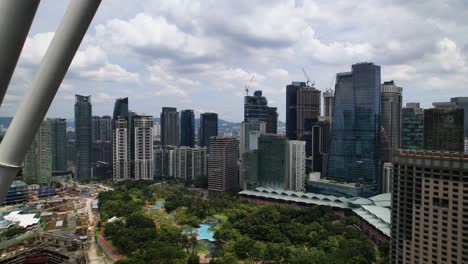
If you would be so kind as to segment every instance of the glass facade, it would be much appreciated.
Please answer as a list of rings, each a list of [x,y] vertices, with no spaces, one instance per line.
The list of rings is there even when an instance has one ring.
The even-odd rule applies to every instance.
[[[163,107],[160,118],[161,130],[161,144],[165,146],[167,145],[178,146],[179,144],[179,113],[177,112],[177,108],[169,107]]]
[[[251,121],[264,121],[266,122],[268,118],[268,103],[267,99],[263,96],[262,95],[262,91],[255,91],[253,96],[248,96],[248,95],[244,97],[244,121],[248,122]]]
[[[451,98],[451,102],[455,103],[457,107],[462,108],[464,111],[464,137],[467,138],[468,138],[468,97],[454,97],[456,98]]]
[[[92,112],[91,100],[91,96],[86,96],[76,95],[75,112],[75,125],[76,139],[75,143],[76,147],[76,172],[75,177],[80,180],[87,179],[91,178],[92,150],[91,134],[92,128],[91,120]]]
[[[66,120],[59,118],[55,118],[53,119],[49,119],[50,127],[51,139],[52,161],[52,167],[53,171],[67,171],[67,161],[66,152],[67,148],[66,127]]]
[[[331,138],[327,167],[327,178],[334,180],[356,183],[363,188],[378,191],[381,176],[380,161],[380,86],[381,81],[380,66],[377,66],[372,63],[360,63],[352,66],[352,72],[344,73],[338,73],[335,88],[335,101],[333,113],[333,120],[331,132]]]
[[[200,124],[198,136],[199,136],[199,140],[198,142],[200,147],[209,147],[210,141],[210,137],[212,137],[217,136],[218,132],[218,115],[215,113],[204,113],[200,115]]]
[[[424,109],[424,149],[428,150],[449,151],[464,152],[464,110],[457,107],[438,107],[430,109]]]
[[[258,177],[259,185],[263,187],[276,188],[283,188],[286,178],[286,148],[287,140],[284,136],[272,134],[264,134],[259,136],[258,141],[258,165],[259,175]]]
[[[195,123],[194,114],[193,110],[182,110],[181,113],[180,129],[181,129],[180,133],[181,137],[180,140],[180,144],[181,146],[194,147],[195,143],[194,141],[195,139]]]
[[[423,149],[423,145],[424,121],[424,113],[422,109],[418,108],[409,108],[407,107],[402,109],[402,128],[401,149]]]

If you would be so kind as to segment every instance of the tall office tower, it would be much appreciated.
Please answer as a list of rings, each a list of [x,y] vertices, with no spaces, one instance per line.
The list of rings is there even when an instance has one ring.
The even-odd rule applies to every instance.
[[[258,148],[253,150],[249,150],[245,151],[242,155],[241,170],[240,174],[241,176],[240,183],[243,190],[252,189],[258,187],[259,164],[258,155]]]
[[[465,152],[468,152],[468,97],[454,97],[456,98],[451,98],[451,102],[455,103],[457,107],[462,108],[464,111],[464,128],[465,148]]]
[[[257,146],[258,142],[256,142],[258,137],[258,134],[264,134],[266,131],[266,123],[257,121],[247,122],[243,121],[245,122],[241,122],[240,129],[240,156],[242,157],[243,153],[246,151],[250,150],[257,149]],[[250,141],[251,137],[254,140]],[[255,133],[255,132],[259,132],[260,133]]]
[[[193,148],[195,144],[195,121],[194,114],[193,110],[182,110],[181,112],[180,125],[180,145],[183,146],[191,147]]]
[[[267,114],[268,112],[268,117],[266,123],[266,133],[275,134],[277,134],[278,120],[278,118],[277,107],[268,107]]]
[[[258,165],[259,169],[258,182],[260,186],[275,188],[284,188],[284,185],[286,177],[286,149],[287,139],[284,135],[268,134],[259,135],[258,142]]]
[[[153,148],[153,142],[152,138],[153,130],[153,116],[135,116],[133,120],[134,120],[135,137],[135,151],[134,170],[134,174],[135,180],[149,180],[153,179],[154,173]]]
[[[305,166],[305,157],[306,159],[305,150],[305,141],[288,140],[286,146],[286,176],[285,189],[296,191],[305,192],[305,179],[306,175]]]
[[[268,102],[266,98],[262,94],[262,90],[255,91],[253,96],[246,95],[244,98],[244,121],[248,122],[251,121],[261,121],[266,122],[268,119]]]
[[[129,113],[128,106],[128,98],[117,98],[114,107],[113,115],[113,119],[116,120],[119,116],[123,117],[127,117]]]
[[[199,140],[198,142],[199,146],[209,148],[210,140],[211,136],[212,137],[218,136],[218,115],[215,113],[204,113],[200,115],[200,122],[198,136]]]
[[[289,140],[302,140],[307,122],[312,122],[313,120],[317,120],[320,115],[320,91],[313,87],[308,86],[305,82],[292,82],[292,84],[286,86],[286,135]]]
[[[239,178],[238,180],[239,172],[238,164],[239,142],[235,137],[216,137],[218,136],[210,138],[208,162],[208,189],[210,193],[229,192],[236,191],[239,186]]]
[[[41,124],[36,134],[33,142],[25,157],[23,173],[24,177],[32,180],[36,183],[42,185],[47,185],[50,183],[52,175],[52,162],[51,137],[50,124],[48,120],[44,120]]]
[[[323,93],[324,105],[324,115],[327,121],[329,121],[331,124],[333,114],[334,100],[334,92],[332,89],[328,89]]]
[[[380,84],[380,67],[371,63],[361,63],[352,65],[352,72],[338,73],[335,88],[335,103],[331,133],[331,138],[327,166],[327,178],[334,180],[344,180],[348,182],[357,183],[361,184],[363,193],[367,191],[366,196],[376,192],[380,189],[381,174],[380,157],[380,93],[381,89]]]
[[[451,151],[464,152],[464,110],[453,105],[447,105],[434,102],[435,108],[424,110],[424,149],[429,150]]]
[[[94,142],[98,140],[105,141],[111,141],[112,137],[112,118],[109,116],[93,116],[92,119],[92,142]]]
[[[401,144],[401,149],[423,149],[424,137],[424,110],[420,108],[420,103],[407,103],[405,108],[402,109],[402,121]]]
[[[75,140],[76,148],[76,173],[75,175],[76,179],[81,180],[91,179],[92,175],[91,168],[92,170],[92,124],[91,119],[92,113],[91,96],[76,95],[75,112],[75,124],[76,142]]]
[[[306,142],[306,157],[308,157],[306,161],[307,168],[306,172],[323,172],[323,158],[328,152],[330,136],[330,124],[329,119],[321,117],[320,116],[319,120],[311,122],[306,125],[306,132],[302,139]],[[307,144],[311,145],[307,148]]]
[[[468,263],[468,168],[468,155],[456,152],[412,150],[401,150],[399,154],[395,156],[392,198],[391,227],[390,262],[399,264],[410,263]]]
[[[385,133],[380,136],[385,137],[385,139],[388,144],[388,148],[383,154],[382,160],[385,162],[391,162],[393,156],[400,147],[401,130],[402,100],[402,88],[395,85],[393,81],[384,82],[381,86],[381,99],[380,103],[381,113],[381,125],[384,129]]]
[[[126,117],[118,116],[114,121],[114,125],[113,152],[113,181],[125,180],[130,179],[130,143],[128,123],[128,119]]]
[[[161,128],[161,145],[166,146],[166,145],[179,146],[179,113],[177,112],[177,108],[169,107],[163,107],[160,118]]]
[[[50,127],[51,144],[52,160],[52,171],[67,171],[67,158],[66,154],[67,150],[66,122],[66,119],[58,118],[48,119]]]
[[[199,147],[190,148],[183,146],[175,149],[175,177],[181,179],[188,181],[192,181],[199,178],[207,175],[207,149]]]

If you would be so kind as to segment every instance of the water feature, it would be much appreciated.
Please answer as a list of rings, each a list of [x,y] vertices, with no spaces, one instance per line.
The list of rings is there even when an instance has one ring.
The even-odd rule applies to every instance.
[[[157,201],[155,205],[151,208],[149,210],[150,212],[155,211],[157,211],[164,206],[165,202],[165,200],[160,200],[158,201]]]
[[[212,242],[215,241],[214,236],[214,231],[210,230],[211,226],[212,225],[206,224],[201,224],[199,228],[195,231],[198,233],[197,240],[204,240],[204,239],[208,240]]]

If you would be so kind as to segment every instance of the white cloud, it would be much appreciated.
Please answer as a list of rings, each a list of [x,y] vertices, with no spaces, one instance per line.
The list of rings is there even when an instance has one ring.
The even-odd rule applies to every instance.
[[[139,83],[139,74],[137,73],[130,72],[123,68],[119,65],[113,64],[105,64],[105,65],[95,70],[83,71],[78,74],[83,77],[100,82],[108,82],[129,83]]]

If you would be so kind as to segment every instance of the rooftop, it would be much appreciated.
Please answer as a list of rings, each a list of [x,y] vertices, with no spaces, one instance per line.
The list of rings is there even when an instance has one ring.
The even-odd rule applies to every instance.
[[[349,198],[330,195],[325,195],[313,193],[308,193],[277,189],[259,187],[253,190],[246,190],[239,192],[240,195],[244,195],[264,198],[287,202],[294,202],[313,205],[317,205],[330,206],[335,208],[350,209],[357,215],[389,237],[390,235],[390,213],[391,195],[390,193],[386,193],[367,198],[357,197]]]
[[[4,216],[4,219],[16,223],[21,226],[26,228],[39,223],[39,218],[35,218],[36,214],[21,214],[21,211],[14,211],[9,214]]]

